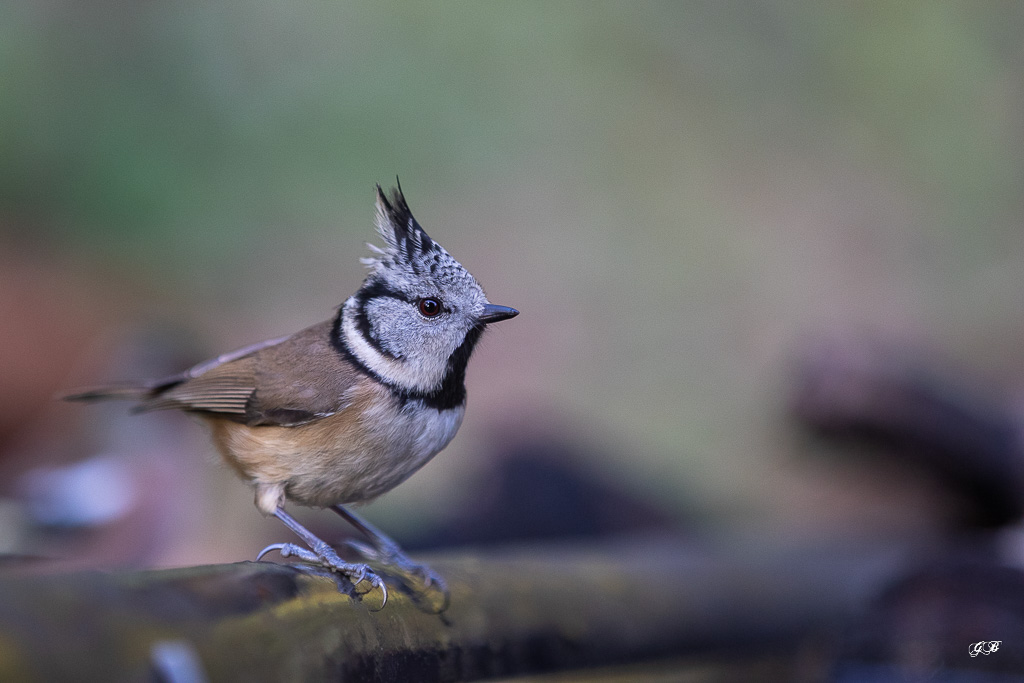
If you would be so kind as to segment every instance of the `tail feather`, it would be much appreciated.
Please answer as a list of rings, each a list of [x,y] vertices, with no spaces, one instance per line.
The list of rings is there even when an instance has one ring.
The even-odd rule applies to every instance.
[[[185,372],[160,379],[146,382],[127,382],[81,389],[69,394],[60,396],[61,400],[87,402],[92,401],[115,400],[127,400],[139,402],[132,408],[132,412],[144,412],[155,410],[180,407],[179,403],[160,399],[161,394],[177,385],[189,377]]]
[[[141,400],[153,395],[153,387],[145,385],[125,383],[127,384],[109,385],[84,389],[59,397],[63,400],[68,401],[126,400]]]

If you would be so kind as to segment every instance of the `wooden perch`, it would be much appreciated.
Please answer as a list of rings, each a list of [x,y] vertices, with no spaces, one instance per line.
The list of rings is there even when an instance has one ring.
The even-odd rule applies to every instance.
[[[684,548],[678,540],[661,539],[639,544],[607,544],[591,550],[550,548],[528,552],[431,558],[432,566],[450,581],[451,605],[441,616],[424,612],[396,588],[384,610],[371,611],[370,598],[358,602],[339,592],[333,579],[306,575],[286,565],[246,562],[228,565],[123,573],[84,572],[50,576],[0,575],[0,681],[88,681],[165,680],[174,683],[233,680],[256,681],[420,681],[462,681],[501,676],[726,653],[727,661],[767,652],[792,652],[806,635],[843,618],[894,569],[874,558],[809,557],[803,552],[714,559]]]

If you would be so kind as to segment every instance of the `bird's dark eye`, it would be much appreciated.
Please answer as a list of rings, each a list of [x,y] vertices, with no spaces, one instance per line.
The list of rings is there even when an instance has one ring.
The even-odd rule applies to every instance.
[[[418,303],[420,313],[426,317],[435,317],[442,311],[442,305],[440,300],[436,298],[421,298]]]

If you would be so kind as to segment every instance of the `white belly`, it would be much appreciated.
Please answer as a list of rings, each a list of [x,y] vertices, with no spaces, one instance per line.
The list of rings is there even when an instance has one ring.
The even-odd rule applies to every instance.
[[[435,455],[448,445],[460,427],[465,411],[464,406],[444,411],[416,408],[414,403],[410,402],[397,421],[392,411],[389,422],[374,421],[376,434],[379,446],[358,457],[353,479],[359,481],[359,491],[350,491],[350,502],[358,502],[375,498],[401,483],[423,466]]]

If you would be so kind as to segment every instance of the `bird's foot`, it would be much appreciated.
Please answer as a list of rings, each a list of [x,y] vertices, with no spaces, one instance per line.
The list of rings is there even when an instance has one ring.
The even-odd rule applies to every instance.
[[[388,574],[396,577],[408,588],[421,606],[434,613],[439,613],[445,610],[449,603],[449,591],[445,580],[427,565],[414,562],[394,542],[386,542],[375,545],[349,539],[345,545],[367,561],[379,565],[388,570]]]
[[[426,588],[435,585],[444,585],[443,579],[427,565],[414,562],[395,544],[382,544],[378,546],[349,539],[345,544],[364,559],[387,568],[396,570],[405,576],[414,578]]]
[[[293,543],[277,543],[269,545],[258,553],[256,560],[260,560],[268,553],[277,549],[284,558],[293,556],[308,564],[324,568],[330,571],[344,576],[351,582],[353,589],[363,582],[368,582],[370,587],[365,591],[356,591],[362,595],[379,588],[382,594],[382,599],[379,610],[383,608],[388,598],[387,587],[381,578],[366,564],[349,563],[344,561],[330,546],[323,542],[315,543],[312,550],[305,548]]]

